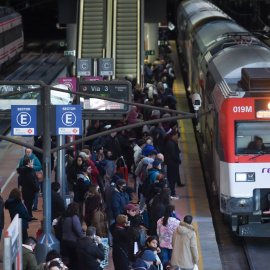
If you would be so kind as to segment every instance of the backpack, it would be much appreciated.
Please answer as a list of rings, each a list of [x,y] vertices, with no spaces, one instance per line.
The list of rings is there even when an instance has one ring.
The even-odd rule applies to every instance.
[[[149,194],[151,190],[152,186],[150,183],[150,176],[147,176],[147,177],[143,183],[141,189],[141,191],[144,197],[147,197]]]
[[[148,169],[152,168],[152,164],[150,163],[146,164],[144,164],[142,168],[141,174],[140,175],[140,179],[142,182],[143,183],[144,183],[148,176]]]

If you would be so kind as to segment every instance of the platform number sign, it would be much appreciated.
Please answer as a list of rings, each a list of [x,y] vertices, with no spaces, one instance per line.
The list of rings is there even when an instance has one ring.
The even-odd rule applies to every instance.
[[[81,105],[75,105],[67,106],[57,105],[56,108],[56,135],[82,135],[82,112]]]
[[[100,58],[98,59],[99,63],[99,75],[102,76],[109,76],[114,75],[114,63],[113,58]]]

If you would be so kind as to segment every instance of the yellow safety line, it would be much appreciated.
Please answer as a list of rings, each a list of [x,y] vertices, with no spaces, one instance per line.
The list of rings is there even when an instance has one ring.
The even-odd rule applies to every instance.
[[[196,210],[195,206],[194,197],[191,180],[190,175],[190,173],[186,173],[187,177],[188,193],[189,193],[190,201],[190,206],[191,214],[195,219],[196,215]],[[185,137],[185,131],[184,127],[183,120],[179,120],[180,122],[181,132],[181,136],[182,138],[185,162],[185,168],[188,172],[190,170],[187,152],[187,145]],[[201,250],[200,240],[197,221],[196,223],[194,220],[193,225],[197,232],[197,244],[199,256],[199,263],[198,265],[199,269],[204,269],[203,266],[203,260]],[[177,81],[176,79],[174,82],[174,93],[177,100],[178,108],[179,111],[181,111],[180,98],[180,94]]]

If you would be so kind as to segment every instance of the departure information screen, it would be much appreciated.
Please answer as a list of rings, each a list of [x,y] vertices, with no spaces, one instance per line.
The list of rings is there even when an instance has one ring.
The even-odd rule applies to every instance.
[[[100,81],[88,81],[86,82],[81,82],[79,85],[79,92],[96,95],[106,98],[107,97],[116,99],[120,101],[131,101],[131,84],[126,81],[106,81],[108,82]],[[121,103],[109,101],[105,99],[90,98],[85,96],[80,96],[80,102],[83,108],[83,110],[87,110],[94,111],[102,113],[102,112],[115,111],[126,113],[129,109],[129,105]]]

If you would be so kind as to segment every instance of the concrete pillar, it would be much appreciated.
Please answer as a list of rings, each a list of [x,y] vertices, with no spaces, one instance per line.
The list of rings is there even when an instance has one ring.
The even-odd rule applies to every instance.
[[[155,55],[149,55],[148,58],[149,62],[153,63],[159,55],[158,44],[158,23],[145,23],[144,26],[145,26],[144,30],[145,36],[144,38],[145,42],[145,50],[153,50],[155,51]],[[147,60],[147,57],[146,58]]]

